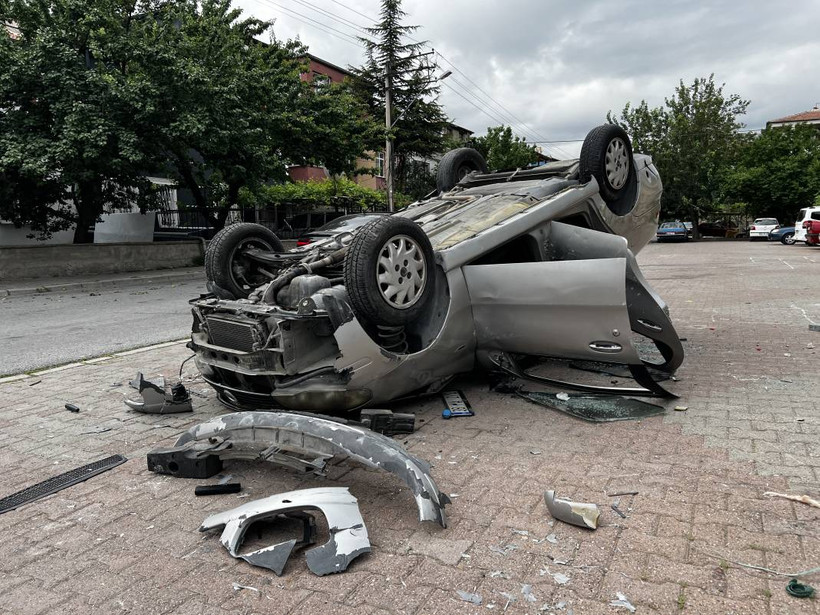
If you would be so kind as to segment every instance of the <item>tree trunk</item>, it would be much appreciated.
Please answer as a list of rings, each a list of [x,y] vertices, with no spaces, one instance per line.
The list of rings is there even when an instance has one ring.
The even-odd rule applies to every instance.
[[[224,219],[220,225],[217,218],[213,216],[205,193],[199,185],[197,181],[192,167],[188,159],[178,151],[173,151],[175,161],[175,165],[186,187],[190,190],[195,202],[195,207],[202,215],[207,222],[215,231],[220,231],[224,223]]]
[[[92,243],[93,237],[88,228],[95,224],[97,220],[102,213],[105,205],[102,201],[102,191],[98,182],[90,181],[79,183],[75,196],[74,202],[77,209],[77,222],[74,235],[73,244]]]

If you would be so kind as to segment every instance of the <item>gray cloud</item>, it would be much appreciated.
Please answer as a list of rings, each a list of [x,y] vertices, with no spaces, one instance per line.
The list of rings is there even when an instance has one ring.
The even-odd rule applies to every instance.
[[[651,105],[661,104],[682,78],[686,82],[713,73],[728,93],[736,93],[752,102],[744,121],[750,128],[760,128],[768,120],[809,109],[820,100],[818,80],[820,1],[800,0],[785,4],[756,0],[742,2],[721,0],[705,3],[677,0],[652,2],[595,0],[583,2],[564,0],[450,0],[404,0],[408,23],[421,25],[415,36],[428,41],[471,79],[528,126],[517,128],[529,138],[581,139],[590,128],[602,122],[608,110],[620,111],[626,102],[636,104],[644,98]],[[275,32],[279,38],[300,37],[315,54],[337,64],[356,64],[362,60],[360,50],[351,41],[320,31],[315,24],[306,24],[264,0],[237,0],[245,10],[260,17],[277,18]],[[446,83],[495,117],[490,117],[445,87],[441,99],[449,115],[458,123],[480,133],[504,119],[506,112],[494,109],[468,80],[457,72]],[[355,36],[351,28],[290,0],[275,0],[294,11]],[[367,24],[367,19],[329,0],[302,0],[358,24]],[[378,0],[343,0],[344,4],[370,17],[378,15]]]

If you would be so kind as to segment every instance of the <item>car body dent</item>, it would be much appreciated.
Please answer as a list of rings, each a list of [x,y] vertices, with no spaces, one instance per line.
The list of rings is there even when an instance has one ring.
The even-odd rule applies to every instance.
[[[329,530],[329,539],[325,544],[307,551],[306,558],[309,569],[320,576],[344,571],[355,558],[371,550],[367,531],[355,497],[351,495],[346,487],[324,487],[288,492],[249,502],[230,510],[212,515],[205,519],[199,529],[203,532],[215,529],[224,528],[220,540],[231,556],[243,559],[253,565],[269,569],[280,576],[292,551],[300,542],[293,539],[244,554],[239,553],[246,532],[253,523],[290,514],[318,510],[325,516]],[[312,536],[303,536],[302,544],[312,544]]]
[[[192,427],[180,436],[173,448],[149,452],[149,464],[154,470],[168,473],[169,464],[161,461],[181,454],[201,458],[212,454],[222,459],[261,459],[307,471],[321,471],[327,459],[339,454],[344,454],[365,465],[393,473],[407,484],[415,498],[420,521],[434,521],[446,528],[445,505],[451,501],[446,494],[441,493],[432,476],[427,462],[410,454],[395,440],[366,429],[315,415],[289,412],[238,412],[217,417]]]

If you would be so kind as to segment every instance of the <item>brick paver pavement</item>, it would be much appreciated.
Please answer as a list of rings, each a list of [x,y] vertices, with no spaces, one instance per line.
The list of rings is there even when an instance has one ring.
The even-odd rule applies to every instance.
[[[489,389],[481,373],[459,381],[477,413],[473,418],[442,421],[438,398],[393,408],[416,411],[420,428],[404,441],[413,453],[431,461],[438,485],[453,497],[447,529],[417,522],[416,508],[407,488],[393,476],[343,461],[333,466],[327,478],[300,476],[272,465],[231,462],[225,470],[243,483],[243,495],[256,498],[287,490],[328,484],[349,486],[358,499],[373,545],[372,553],[355,561],[346,573],[319,578],[308,572],[303,557],[292,557],[282,578],[229,557],[216,536],[196,531],[206,515],[249,501],[231,495],[195,499],[192,487],[203,482],[158,476],[145,470],[145,453],[154,446],[170,444],[182,429],[224,411],[201,382],[191,381],[196,410],[193,415],[148,417],[129,411],[121,401],[136,370],[172,376],[188,352],[181,344],[110,359],[0,385],[0,461],[4,470],[1,496],[73,467],[113,453],[126,454],[128,463],[84,483],[0,517],[0,611],[17,615],[44,613],[482,613],[486,612],[584,614],[628,612],[608,604],[621,592],[642,613],[820,613],[817,600],[797,600],[783,591],[788,579],[741,568],[736,561],[789,572],[820,566],[820,509],[762,495],[766,491],[820,494],[820,455],[817,354],[820,334],[808,332],[808,321],[820,322],[820,295],[816,286],[820,249],[742,242],[705,242],[696,244],[648,246],[640,258],[644,272],[667,302],[688,354],[678,382],[668,383],[689,410],[638,422],[589,424]],[[550,520],[542,493],[551,487],[564,496],[598,503],[602,510],[600,529],[590,532]],[[619,498],[626,520],[614,514],[607,491],[636,490],[638,495]],[[457,589],[481,595],[481,606],[461,601]],[[79,415],[64,411],[66,401],[81,406]],[[805,579],[820,587],[820,574]],[[235,591],[233,582],[256,588]],[[530,601],[521,589],[531,585]]]

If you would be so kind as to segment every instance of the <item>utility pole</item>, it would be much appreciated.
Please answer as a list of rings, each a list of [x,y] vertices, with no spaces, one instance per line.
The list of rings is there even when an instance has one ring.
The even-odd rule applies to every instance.
[[[392,140],[390,132],[392,127],[391,108],[391,95],[392,83],[389,63],[387,63],[385,73],[385,123],[387,134],[385,148],[385,158],[384,162],[388,209],[390,213],[394,212],[393,183],[393,166],[392,161],[393,155]]]

